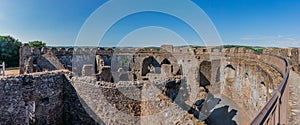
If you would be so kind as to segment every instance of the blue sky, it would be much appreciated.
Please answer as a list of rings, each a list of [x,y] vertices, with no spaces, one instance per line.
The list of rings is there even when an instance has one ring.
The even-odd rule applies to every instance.
[[[242,45],[263,46],[290,47],[300,47],[300,16],[299,12],[300,4],[300,0],[193,0],[208,16],[214,24],[224,44],[235,44]],[[0,35],[10,35],[24,42],[35,40],[40,40],[45,41],[47,45],[58,46],[63,46],[74,45],[75,42],[82,26],[88,18],[95,10],[106,2],[105,0],[34,0],[1,0],[0,5]],[[175,17],[157,12],[144,12],[128,16],[118,21],[106,34],[101,41],[100,46],[115,46],[121,41],[131,40],[137,37],[131,36],[135,34],[140,36],[138,40],[147,39],[156,40],[164,43],[168,40],[173,41],[179,40],[178,35],[190,44],[203,45],[203,41],[197,35],[187,24]],[[148,26],[157,26],[151,28],[158,31],[150,33],[153,35],[146,35],[151,30]],[[163,27],[170,30],[160,29],[156,27]],[[145,26],[145,30],[136,30]],[[120,6],[127,6],[125,2]],[[141,31],[139,34],[132,31]],[[145,40],[144,43],[149,43],[150,41]],[[192,12],[185,12],[188,14],[194,13]],[[177,32],[177,36],[173,34]]]

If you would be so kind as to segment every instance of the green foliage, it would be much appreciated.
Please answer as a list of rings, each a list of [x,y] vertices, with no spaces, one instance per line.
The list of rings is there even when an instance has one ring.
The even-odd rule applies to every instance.
[[[246,46],[232,45],[223,45],[225,46],[220,46],[215,48],[244,48],[252,50],[257,54],[262,54],[263,53],[263,49],[265,48],[261,47],[256,47]]]
[[[10,68],[6,68],[6,70],[19,70],[21,68],[17,67],[8,67]]]
[[[194,54],[197,54],[198,52],[197,48],[195,49],[194,50]]]
[[[5,62],[7,67],[15,67],[19,66],[19,49],[22,44],[22,43],[10,36],[0,36],[0,62],[1,64],[4,60]]]
[[[129,61],[125,58],[123,58],[122,62],[122,66],[125,66],[128,62]]]
[[[258,54],[263,54],[263,49],[265,48],[253,48],[253,51]]]
[[[28,43],[31,48],[36,47],[37,47],[41,48],[46,47],[46,43],[44,43],[41,41],[32,41]]]

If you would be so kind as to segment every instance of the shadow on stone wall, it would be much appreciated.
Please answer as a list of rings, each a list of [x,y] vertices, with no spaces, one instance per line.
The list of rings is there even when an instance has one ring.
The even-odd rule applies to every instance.
[[[200,86],[206,87],[205,86],[211,85],[211,83],[210,82],[202,72],[199,72],[200,76]]]
[[[63,65],[61,64],[56,56],[50,55],[44,55],[40,57],[37,60],[37,66],[39,66],[34,69],[38,70],[33,72],[51,71],[54,70],[64,69]]]
[[[237,110],[233,109],[230,111],[228,111],[229,107],[230,106],[226,105],[225,106],[215,109],[214,110],[211,114],[206,121],[207,124],[212,125],[237,125],[236,121],[233,120],[233,118],[236,114],[237,116]]]
[[[99,124],[103,125],[104,124],[101,119],[99,119],[95,113],[87,106],[84,101],[79,101],[82,100],[77,94],[76,91],[69,81],[65,80],[64,85],[63,92],[63,107],[64,105],[63,112],[63,121],[64,125],[95,125]],[[88,111],[90,114],[90,115],[86,112]],[[96,121],[93,119],[94,117],[96,120]],[[84,105],[85,107],[85,108],[83,107]]]
[[[142,65],[142,76],[146,76],[147,73],[156,73],[160,74],[160,70],[156,69],[161,67],[157,60],[152,56],[149,57],[144,59]]]
[[[207,121],[209,119],[207,118],[211,116],[211,113],[215,112],[215,109],[214,108],[219,104],[221,100],[220,98],[216,98],[210,93],[208,93],[206,98],[204,99],[197,100],[193,105],[188,111],[189,114],[193,114],[193,116],[199,120],[203,121]],[[210,111],[214,110],[213,111],[213,112]]]
[[[207,88],[207,86],[211,85],[210,81],[207,78],[202,72],[198,72],[201,74],[199,74],[200,80],[199,87],[203,87],[206,93],[207,93],[206,98],[201,99],[196,101],[193,105],[190,105],[185,102],[188,97],[188,93],[186,84],[186,80],[182,79],[176,82],[174,81],[168,81],[164,87],[166,88],[162,90],[163,94],[167,96],[174,103],[180,107],[188,113],[191,114],[197,119],[201,121],[203,120],[208,124],[217,125],[221,124],[228,125],[232,125],[237,124],[233,119],[233,117],[237,114],[237,110],[234,109],[229,112],[228,111],[229,106],[225,106],[218,108],[215,107],[220,103],[221,99],[215,97],[212,93],[211,94]]]

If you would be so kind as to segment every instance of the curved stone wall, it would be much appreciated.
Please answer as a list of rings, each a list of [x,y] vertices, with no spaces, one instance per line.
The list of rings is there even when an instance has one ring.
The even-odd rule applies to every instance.
[[[92,118],[96,121],[112,124],[122,123],[131,124],[142,124],[150,121],[159,124],[180,124],[188,118],[185,122],[197,121],[202,118],[200,112],[208,112],[201,108],[196,107],[198,101],[208,100],[210,94],[216,96],[212,98],[217,100],[223,96],[236,104],[237,115],[245,114],[248,120],[241,123],[249,124],[249,120],[253,119],[266,104],[272,96],[272,92],[278,88],[283,76],[286,67],[281,65],[282,59],[266,55],[256,55],[250,50],[243,48],[218,49],[208,48],[195,48],[191,47],[175,48],[171,46],[164,46],[159,50],[154,48],[138,49],[109,49],[105,50],[100,48],[96,49],[84,48],[69,49],[67,50],[62,48],[58,50],[54,48],[48,50],[44,48],[39,54],[38,49],[29,50],[26,46],[21,49],[23,56],[21,60],[21,70],[26,70],[26,65],[31,66],[35,66],[31,58],[40,57],[43,53],[48,52],[57,57],[62,66],[73,71],[76,77],[67,80],[68,86],[74,89],[62,89],[67,90],[76,91],[78,97],[77,102],[80,101],[83,107]],[[77,107],[68,101],[63,103],[75,108],[70,109],[79,109],[81,113],[83,108]],[[68,112],[68,110],[64,110],[69,116],[80,117],[77,113]],[[209,104],[205,106],[215,108]],[[148,98],[151,101],[144,101]],[[235,122],[232,118],[230,122]],[[224,106],[220,108],[227,109]]]
[[[272,97],[272,92],[279,87],[279,85],[282,79],[282,75],[275,69],[266,63],[255,60],[244,59],[239,57],[230,57],[226,59],[225,64],[227,63],[226,67],[221,67],[223,70],[223,74],[221,74],[221,79],[224,81],[221,81],[221,94],[229,98],[233,101],[238,105],[240,109],[244,110],[251,120],[258,114],[258,113],[266,104],[268,100]]]

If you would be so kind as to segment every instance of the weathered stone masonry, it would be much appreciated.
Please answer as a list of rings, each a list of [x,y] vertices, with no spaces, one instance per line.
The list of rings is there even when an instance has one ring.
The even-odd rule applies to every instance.
[[[138,49],[134,48],[118,48],[114,50],[110,49],[94,48],[72,48],[66,49],[46,48],[40,49],[36,48],[30,49],[28,45],[24,45],[21,49],[20,70],[21,74],[28,74],[3,79],[0,83],[1,88],[0,95],[6,95],[0,97],[0,109],[3,113],[0,119],[0,124],[27,124],[31,123],[40,124],[101,124],[102,122],[110,124],[141,124],[149,122],[159,124],[184,124],[182,122],[188,114],[188,110],[197,101],[205,98],[208,91],[217,95],[222,95],[234,100],[242,110],[248,111],[248,116],[251,120],[265,104],[271,96],[272,91],[277,87],[282,78],[281,74],[263,58],[244,48],[219,49],[184,47],[179,48],[171,46],[162,46],[160,50],[153,48]],[[35,72],[50,71],[60,69],[67,69],[71,71],[59,72],[33,73]],[[155,92],[160,94],[152,95],[142,95],[151,92]],[[175,98],[180,100],[183,104],[176,104]],[[144,101],[150,98],[155,100]],[[278,60],[274,59],[270,61],[275,62]]]
[[[10,125],[21,124],[67,124],[90,124],[95,123],[93,119],[90,118],[81,105],[77,96],[77,93],[65,77],[65,72],[60,72],[56,72],[38,73],[34,74],[9,77],[5,79],[1,79],[0,82],[0,124]]]

